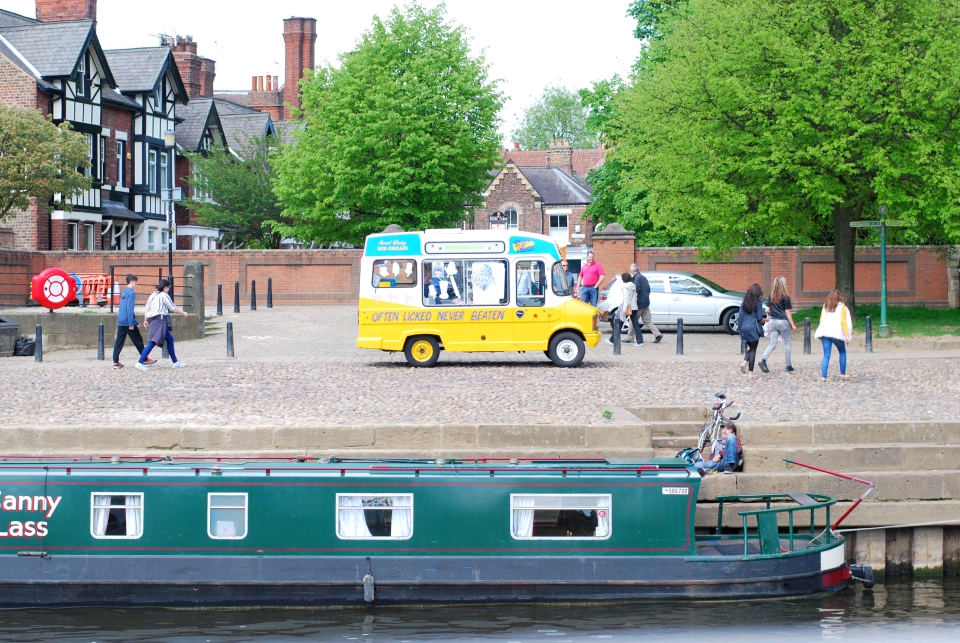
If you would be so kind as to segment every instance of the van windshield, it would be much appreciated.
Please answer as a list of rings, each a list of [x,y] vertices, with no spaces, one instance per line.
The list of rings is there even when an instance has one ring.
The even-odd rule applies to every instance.
[[[566,277],[565,271],[560,262],[553,263],[552,274],[552,285],[554,293],[559,296],[570,296],[571,292],[570,285]]]

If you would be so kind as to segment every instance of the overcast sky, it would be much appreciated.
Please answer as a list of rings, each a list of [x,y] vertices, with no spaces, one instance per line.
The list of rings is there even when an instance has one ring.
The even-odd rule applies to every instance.
[[[475,51],[485,50],[492,78],[499,78],[506,102],[501,113],[505,143],[524,108],[550,83],[577,89],[616,73],[626,75],[640,47],[632,35],[633,21],[625,16],[629,0],[593,0],[587,3],[552,0],[511,0],[504,2],[483,2],[475,0],[447,0],[448,20],[466,26]],[[352,49],[360,34],[370,26],[374,14],[385,17],[396,3],[389,0],[162,0],[153,3],[140,0],[98,0],[98,34],[104,49],[157,45],[156,33],[191,35],[198,44],[198,54],[217,60],[215,89],[250,89],[250,76],[274,74],[284,78],[282,20],[293,15],[317,18],[316,63],[335,62],[338,54]],[[0,0],[1,8],[34,17],[35,0]],[[421,0],[425,7],[435,7],[437,0]]]

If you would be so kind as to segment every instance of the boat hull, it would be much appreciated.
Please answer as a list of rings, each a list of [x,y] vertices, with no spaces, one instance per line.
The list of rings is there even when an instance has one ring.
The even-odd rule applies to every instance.
[[[5,556],[0,559],[0,606],[8,608],[76,606],[365,605],[363,577],[373,576],[374,604],[414,604],[553,601],[616,601],[670,598],[675,600],[756,599],[811,595],[842,589],[849,576],[840,545],[840,565],[824,570],[825,560],[835,564],[838,556],[823,556],[831,551],[758,558],[708,557],[564,557],[502,557],[488,556],[422,557],[335,557],[301,556],[83,556],[55,555],[50,558]]]

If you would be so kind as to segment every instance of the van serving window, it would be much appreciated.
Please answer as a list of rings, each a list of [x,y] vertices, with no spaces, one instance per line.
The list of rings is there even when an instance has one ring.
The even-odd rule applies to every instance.
[[[417,282],[417,262],[412,259],[401,259],[393,258],[374,261],[372,272],[372,284],[374,288],[385,288],[414,287]]]
[[[608,539],[611,533],[611,496],[607,494],[592,495],[580,494],[511,494],[511,534],[514,539]]]
[[[341,539],[382,539],[405,540],[412,537],[413,529],[413,494],[337,494],[337,536]]]
[[[243,539],[247,533],[247,507],[248,493],[209,493],[208,498],[208,534],[211,539]]]
[[[423,300],[425,306],[467,306],[506,305],[508,301],[507,277],[509,273],[507,260],[463,260],[459,259],[443,260],[423,260]]]
[[[545,305],[545,298],[546,278],[544,266],[544,262],[531,260],[516,261],[517,299],[517,305],[521,307],[540,306]]]
[[[101,492],[91,494],[91,534],[96,538],[136,539],[141,537],[143,532],[143,493],[133,493],[133,494]]]

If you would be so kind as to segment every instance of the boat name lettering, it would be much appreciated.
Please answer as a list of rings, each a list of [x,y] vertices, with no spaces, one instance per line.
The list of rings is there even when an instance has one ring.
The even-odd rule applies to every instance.
[[[49,519],[53,514],[63,496],[54,497],[48,496],[19,496],[7,495],[3,497],[1,506],[3,511],[46,511],[45,518]]]
[[[689,487],[663,487],[661,492],[665,495],[689,495]]]
[[[419,322],[424,322],[432,320],[432,312],[428,311],[424,311],[422,312],[410,312],[404,313],[403,317],[403,321],[406,322],[414,321]]]
[[[460,310],[452,310],[448,311],[437,311],[437,321],[462,321],[464,318],[464,311]]]
[[[393,312],[375,312],[371,314],[371,322],[392,322],[399,321],[399,313]]]
[[[504,312],[499,310],[494,310],[490,311],[472,311],[470,319],[472,321],[502,321],[504,318]]]
[[[6,537],[15,538],[28,538],[37,537],[42,538],[48,536],[47,521],[36,522],[32,521],[23,522],[17,521],[11,521],[8,525],[6,531],[0,531],[0,538]]]

